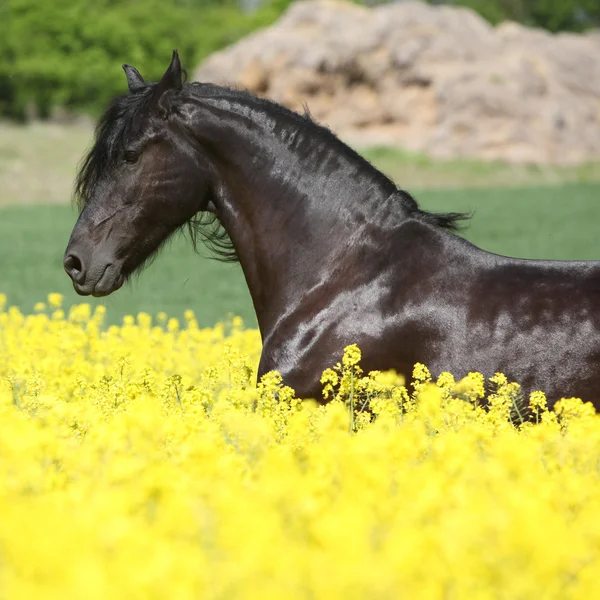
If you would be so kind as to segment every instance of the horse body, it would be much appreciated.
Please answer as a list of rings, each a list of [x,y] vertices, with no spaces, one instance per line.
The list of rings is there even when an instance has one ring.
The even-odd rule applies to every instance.
[[[600,313],[597,308],[600,297],[600,265],[584,262],[532,261],[509,258],[488,253],[449,233],[413,219],[400,228],[387,265],[380,268],[373,277],[359,275],[350,281],[341,268],[339,279],[330,280],[302,295],[297,305],[284,315],[264,341],[261,371],[279,370],[286,381],[306,397],[317,397],[319,386],[317,374],[340,359],[340,348],[356,342],[362,350],[364,371],[393,369],[409,376],[416,361],[425,363],[435,375],[447,370],[458,378],[477,370],[489,378],[498,371],[521,383],[524,393],[543,389],[552,401],[571,395],[594,400],[598,383],[597,367],[600,362]]]
[[[600,361],[600,263],[529,261],[488,254],[451,232],[465,215],[428,213],[420,209],[414,199],[330,133],[307,118],[246,93],[207,84],[183,84],[177,54],[159,84],[146,84],[135,69],[126,66],[130,94],[118,99],[99,122],[95,144],[83,164],[76,190],[83,208],[65,253],[65,268],[79,294],[104,295],[114,291],[153,254],[172,233],[197,216],[215,218],[226,230],[248,283],[264,344],[258,375],[277,369],[301,397],[320,397],[319,379],[323,370],[339,360],[345,346],[357,342],[363,353],[362,367],[367,371],[392,369],[409,376],[416,361],[427,364],[434,375],[445,370],[459,377],[476,370],[489,376],[498,371],[523,384],[524,392],[542,388],[552,400],[573,394],[595,401]],[[215,230],[200,229],[211,244],[228,254]]]

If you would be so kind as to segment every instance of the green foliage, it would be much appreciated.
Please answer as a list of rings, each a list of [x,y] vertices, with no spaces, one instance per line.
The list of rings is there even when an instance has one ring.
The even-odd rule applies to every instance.
[[[423,0],[432,4],[468,7],[478,13],[492,24],[496,24],[508,20],[515,21],[527,26],[546,29],[553,32],[566,31],[573,31],[580,32],[593,27],[600,27],[600,0]],[[397,0],[351,0],[357,3],[367,5],[386,4]]]
[[[600,25],[600,2],[596,0],[428,0],[433,4],[449,4],[468,7],[476,11],[489,21],[495,24],[507,20],[513,20],[528,26],[547,29],[554,32],[563,31],[582,31],[588,28]]]
[[[120,65],[125,62],[136,65],[147,80],[157,80],[167,67],[173,48],[178,48],[184,64],[191,72],[202,58],[276,19],[288,2],[279,0],[248,15],[233,3],[220,4],[188,0],[51,0],[45,3],[34,0],[6,0],[0,3],[0,116],[22,117],[28,105],[34,105],[41,117],[47,116],[56,105],[96,113],[114,96],[124,92],[125,79]]]

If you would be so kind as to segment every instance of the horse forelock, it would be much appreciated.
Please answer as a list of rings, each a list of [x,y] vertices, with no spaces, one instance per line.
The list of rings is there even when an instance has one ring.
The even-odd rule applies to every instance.
[[[125,145],[126,140],[137,132],[152,96],[152,92],[156,84],[148,84],[135,92],[118,97],[113,100],[99,119],[94,132],[94,143],[81,161],[75,180],[74,199],[80,210],[92,195],[102,176],[117,164]]]

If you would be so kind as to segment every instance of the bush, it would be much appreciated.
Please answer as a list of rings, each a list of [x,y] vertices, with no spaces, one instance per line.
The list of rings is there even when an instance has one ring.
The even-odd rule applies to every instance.
[[[470,7],[489,21],[494,24],[507,20],[513,20],[528,26],[542,28],[555,32],[562,31],[582,31],[588,28],[600,25],[600,3],[596,0],[429,0],[435,4],[449,4]]]
[[[287,0],[277,0],[250,15],[245,14],[234,4],[212,4],[171,0],[53,0],[44,4],[33,0],[11,0],[0,8],[0,116],[23,118],[28,106],[34,106],[39,116],[47,117],[55,106],[95,113],[101,110],[111,98],[124,91],[125,79],[119,65],[126,62],[137,66],[146,79],[155,80],[164,72],[174,47],[179,49],[184,65],[191,70],[208,54],[233,42],[257,28],[272,23],[287,5]]]
[[[587,29],[600,26],[600,2],[596,0],[423,0],[431,4],[467,7],[475,11],[492,24],[496,24],[508,20],[515,21],[527,26],[546,29],[553,32],[564,31],[583,31]],[[358,3],[367,5],[386,4],[390,2],[401,2],[405,0],[353,0]]]

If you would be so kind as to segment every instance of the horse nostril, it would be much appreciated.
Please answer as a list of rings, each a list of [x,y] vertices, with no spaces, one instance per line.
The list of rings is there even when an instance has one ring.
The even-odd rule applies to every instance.
[[[70,254],[64,258],[64,268],[66,272],[71,278],[74,282],[80,283],[84,278],[85,274],[82,262],[81,262],[80,258],[73,254]]]

